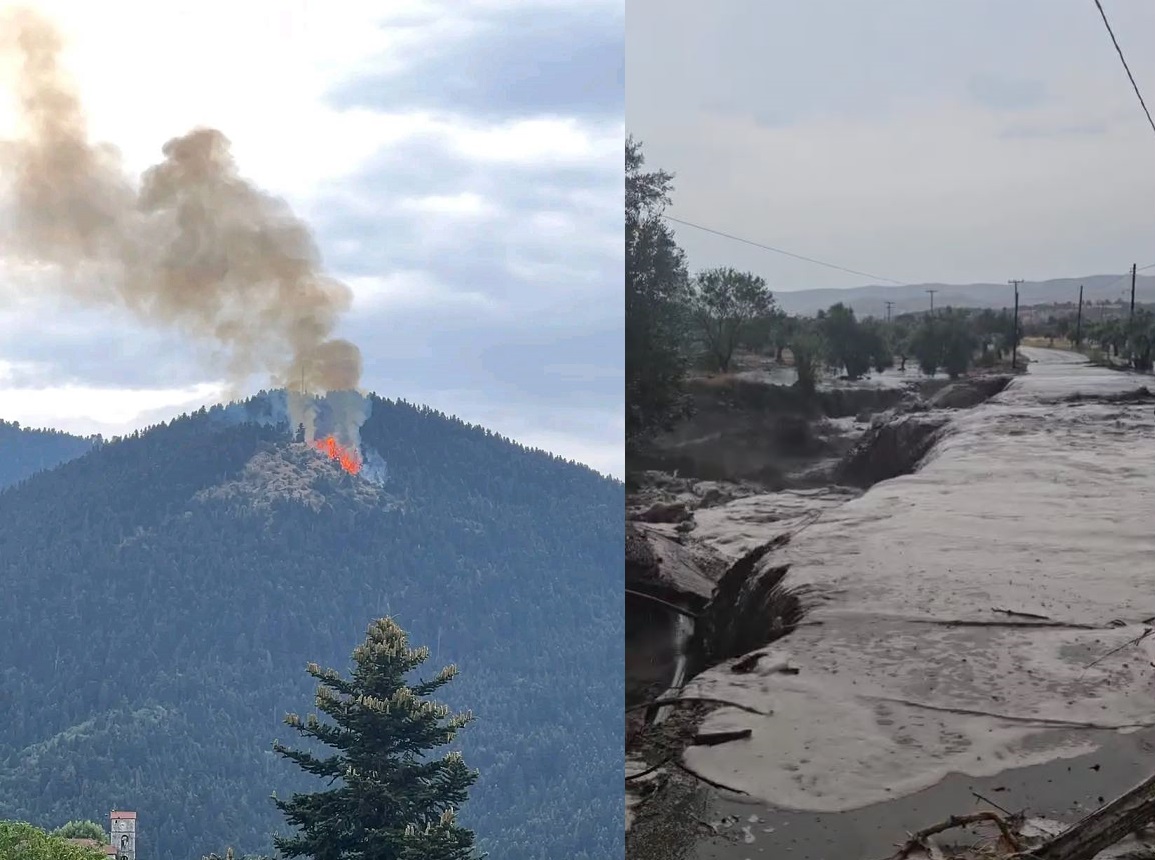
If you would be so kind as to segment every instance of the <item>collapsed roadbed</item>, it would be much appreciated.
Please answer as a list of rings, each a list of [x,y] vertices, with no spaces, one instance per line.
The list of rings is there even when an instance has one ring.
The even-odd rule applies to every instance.
[[[627,766],[628,820],[627,855],[634,859],[684,856],[684,844],[726,830],[740,842],[728,853],[721,849],[695,853],[695,857],[749,857],[753,840],[769,841],[777,852],[790,846],[779,835],[761,836],[807,817],[828,822],[824,829],[844,827],[858,797],[875,797],[880,814],[863,813],[870,827],[891,828],[890,845],[907,830],[915,832],[956,809],[960,817],[947,820],[987,827],[986,840],[981,847],[962,846],[962,856],[1000,856],[1036,850],[1063,829],[1052,803],[1034,807],[1050,818],[1042,822],[998,810],[970,821],[965,804],[936,802],[927,814],[919,814],[918,797],[955,780],[934,775],[925,762],[935,743],[948,747],[940,765],[948,772],[954,755],[988,797],[1000,797],[985,774],[999,774],[1027,764],[1049,767],[1050,751],[1033,758],[1025,753],[1003,764],[972,765],[977,753],[1001,752],[1003,740],[984,740],[964,754],[957,745],[970,739],[949,733],[961,715],[974,724],[962,730],[982,739],[988,725],[1009,724],[1008,736],[1051,726],[1061,734],[1066,723],[1031,716],[1032,698],[1017,709],[1006,683],[987,691],[967,680],[981,667],[965,668],[953,687],[888,701],[877,697],[914,691],[918,680],[903,669],[897,682],[885,667],[901,667],[890,654],[889,642],[925,642],[928,630],[932,655],[966,654],[985,635],[1007,643],[988,653],[1015,659],[1003,669],[1018,672],[1023,660],[1041,675],[1030,695],[1058,700],[1104,685],[1136,684],[1125,661],[1107,670],[1091,661],[1081,670],[1077,663],[1125,644],[1137,622],[1123,622],[1116,632],[1104,619],[1084,620],[1060,611],[1068,592],[1039,591],[1030,585],[1035,570],[1049,576],[1066,557],[1048,559],[1048,569],[1034,567],[1042,558],[1018,558],[1020,577],[1007,593],[1015,600],[987,606],[975,604],[972,597],[995,584],[998,568],[978,579],[954,579],[969,586],[957,590],[940,567],[932,584],[916,589],[917,605],[893,601],[902,582],[921,583],[914,570],[935,571],[929,557],[902,554],[945,511],[958,534],[951,547],[971,547],[988,523],[1003,523],[993,534],[1004,535],[1010,521],[999,512],[1030,492],[1064,514],[1070,495],[1037,496],[1052,470],[1051,438],[1077,439],[1082,447],[1068,447],[1069,469],[1083,469],[1080,455],[1092,433],[1115,449],[1131,440],[1138,414],[1089,406],[1059,423],[1047,402],[1077,406],[1090,399],[1121,406],[1145,402],[1142,392],[1128,398],[1108,392],[1109,400],[1083,394],[1046,401],[1017,387],[1011,399],[960,420],[966,432],[960,437],[945,410],[967,409],[1004,389],[1007,381],[990,381],[988,391],[941,391],[932,399],[904,402],[867,418],[860,438],[829,472],[828,488],[836,482],[861,489],[920,469],[928,452],[942,441],[951,456],[934,453],[934,477],[894,483],[871,492],[863,502],[841,508],[799,548],[792,546],[793,536],[810,525],[803,520],[808,506],[821,509],[815,498],[793,492],[794,508],[788,503],[789,487],[748,485],[720,481],[706,488],[689,476],[650,476],[630,506],[637,531],[683,546],[697,567],[701,579],[714,584],[707,600],[701,593],[687,617],[694,627],[680,651],[685,661],[686,691],[655,690],[649,700],[633,702]],[[910,798],[899,818],[887,818],[881,787],[892,785],[885,777],[913,754],[909,748],[889,766],[885,747],[869,765],[881,778],[865,788],[849,763],[872,748],[873,734],[863,735],[840,770],[822,766],[834,753],[816,745],[808,763],[800,738],[827,744],[844,725],[851,743],[856,719],[882,739],[896,732],[886,726],[917,721],[914,755],[923,757],[918,785],[897,785],[895,795]],[[978,440],[999,439],[1003,483],[1016,489],[991,506],[983,493],[959,511],[956,494],[943,503],[942,487],[969,486],[978,456],[988,456]],[[817,830],[797,827],[799,857],[870,857],[883,852],[860,853],[861,845],[877,845],[879,838],[841,843],[840,849],[804,850],[803,832],[816,845]],[[1071,727],[1110,732],[1131,715],[1103,719],[1075,717],[1099,707],[1096,702],[1069,702]],[[830,586],[854,585],[856,579],[872,582],[880,584],[853,600],[835,599],[839,612],[806,613],[831,597]],[[907,856],[949,856],[928,831],[913,845],[902,846]],[[1076,667],[1061,692],[1042,686],[1041,679],[1071,663]],[[718,798],[739,797],[746,786],[752,794],[750,805],[720,804],[727,814],[712,821],[705,808],[718,811]],[[790,656],[769,649],[772,642],[793,631],[792,643],[802,668]],[[852,689],[858,670],[875,666],[869,685]],[[1099,594],[1108,603],[1144,610],[1146,601],[1119,602],[1115,595]],[[1066,380],[1057,375],[1043,380],[1049,390],[1062,391]],[[1032,553],[1041,536],[1032,532],[1018,554]],[[829,783],[841,773],[859,782],[843,789]],[[780,797],[799,813],[775,812],[772,804]],[[868,530],[887,522],[887,538],[872,539]],[[822,780],[817,792],[808,781],[799,792],[792,779]],[[865,545],[870,569],[854,569]],[[751,624],[742,620],[741,598],[749,600]],[[1008,469],[1007,452],[1029,460]],[[972,575],[980,558],[971,551],[966,570]],[[1079,751],[1063,753],[1068,774]],[[785,760],[774,739],[793,748]],[[1012,837],[1008,841],[992,815],[998,816]],[[1048,598],[1059,618],[1046,618]],[[999,666],[983,662],[982,677]],[[739,685],[726,680],[744,675],[749,680]],[[807,734],[813,717],[824,723]],[[761,598],[778,591],[772,606]],[[1034,776],[1034,787],[1053,781]],[[1086,488],[1088,471],[1076,471]],[[839,505],[858,494],[843,492]],[[1122,790],[1117,777],[1109,795]],[[707,676],[705,684],[695,680],[700,670]],[[830,654],[831,632],[839,640]],[[1065,860],[1083,855],[1055,854]],[[811,587],[816,574],[822,587]]]

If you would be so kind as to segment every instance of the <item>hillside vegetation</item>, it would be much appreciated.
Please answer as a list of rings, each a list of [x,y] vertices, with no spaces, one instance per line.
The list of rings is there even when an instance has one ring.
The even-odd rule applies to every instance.
[[[40,471],[45,471],[85,453],[93,447],[95,440],[91,438],[84,438],[53,430],[30,429],[22,427],[19,423],[0,420],[0,489],[13,485]]]
[[[233,412],[204,411],[110,444],[0,493],[0,709],[7,719],[0,737],[0,817],[49,826],[118,808],[138,811],[140,857],[192,859],[228,843],[241,852],[267,851],[284,824],[269,795],[315,788],[272,753],[274,739],[286,740],[285,713],[311,709],[314,688],[303,668],[312,661],[342,669],[371,619],[389,613],[441,664],[455,662],[461,673],[444,700],[477,716],[460,737],[466,760],[482,774],[460,819],[477,832],[481,847],[504,859],[610,857],[621,847],[621,584],[622,484],[424,408],[375,398],[363,441],[385,459],[389,477],[382,487],[348,475],[315,452],[289,442],[288,427],[229,420]]]

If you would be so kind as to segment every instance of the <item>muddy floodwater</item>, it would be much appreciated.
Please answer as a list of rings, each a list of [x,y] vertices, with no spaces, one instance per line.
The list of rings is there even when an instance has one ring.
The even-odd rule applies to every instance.
[[[685,694],[719,698],[771,713],[768,717],[724,707],[708,715],[702,730],[751,729],[747,740],[686,749],[685,763],[708,779],[746,793],[742,799],[721,794],[711,815],[721,835],[697,847],[698,858],[802,857],[855,859],[886,855],[907,830],[976,808],[972,788],[1005,806],[1069,819],[1155,772],[1149,739],[1155,719],[1155,634],[1137,642],[1155,617],[1155,407],[1149,402],[1113,400],[1150,379],[1091,366],[1075,354],[1033,348],[1028,372],[989,402],[956,414],[918,472],[878,484],[856,499],[831,507],[765,563],[791,563],[787,584],[812,586],[820,597],[804,625],[773,646],[799,673],[774,672],[779,659],[763,660],[767,670],[738,675],[724,663],[694,678]],[[757,501],[748,499],[700,517],[693,536],[732,558],[791,524],[783,519],[760,531],[749,515]]]

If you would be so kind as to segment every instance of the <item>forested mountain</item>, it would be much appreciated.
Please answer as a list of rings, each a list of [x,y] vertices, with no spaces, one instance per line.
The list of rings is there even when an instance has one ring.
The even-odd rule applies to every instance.
[[[30,429],[21,427],[19,423],[10,422],[0,419],[0,489],[10,486],[38,472],[47,470],[83,454],[93,447],[95,440],[91,438],[84,438],[53,430]]]
[[[460,739],[466,763],[482,773],[460,818],[496,859],[603,858],[621,853],[622,484],[424,408],[375,398],[362,440],[388,464],[383,485],[346,474],[316,451],[292,442],[286,425],[231,420],[236,411],[203,411],[112,443],[0,493],[0,817],[52,827],[74,818],[101,818],[112,808],[137,810],[141,860],[196,858],[213,850],[268,851],[272,832],[288,832],[269,795],[319,788],[271,752],[274,739],[286,740],[285,712],[311,710],[314,682],[303,670],[309,660],[343,670],[372,618],[391,613],[417,643],[430,645],[432,671],[452,661],[461,673],[445,692],[446,704],[477,714]]]

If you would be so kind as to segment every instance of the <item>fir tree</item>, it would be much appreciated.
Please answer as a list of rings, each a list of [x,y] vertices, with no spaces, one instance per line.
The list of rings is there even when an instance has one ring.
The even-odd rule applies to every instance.
[[[315,706],[333,721],[323,724],[315,715],[286,717],[286,723],[303,735],[337,751],[325,759],[275,743],[274,751],[298,764],[305,771],[329,780],[330,789],[311,794],[295,794],[289,801],[273,800],[299,834],[275,839],[276,848],[287,858],[307,856],[323,860],[473,860],[474,833],[457,825],[454,816],[477,777],[455,751],[433,760],[427,752],[451,742],[459,729],[472,720],[470,713],[452,715],[448,707],[426,699],[455,676],[456,667],[446,667],[434,679],[409,685],[406,676],[429,657],[429,648],[410,649],[406,633],[389,617],[370,624],[366,640],[353,651],[354,667],[347,680],[334,670],[310,664],[307,672],[319,681]]]

